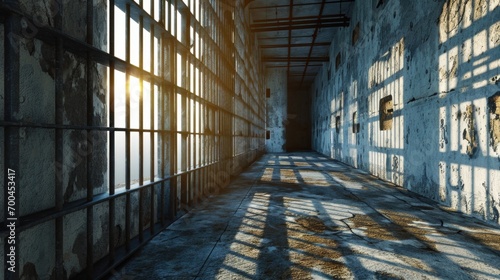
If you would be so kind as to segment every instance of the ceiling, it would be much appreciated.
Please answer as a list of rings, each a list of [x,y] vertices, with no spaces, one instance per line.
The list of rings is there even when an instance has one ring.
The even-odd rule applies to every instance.
[[[266,68],[278,68],[287,70],[289,85],[298,88],[309,87],[324,63],[329,61],[329,49],[336,28],[350,25],[348,15],[354,0],[246,0],[251,16],[251,31],[257,34],[262,60]]]

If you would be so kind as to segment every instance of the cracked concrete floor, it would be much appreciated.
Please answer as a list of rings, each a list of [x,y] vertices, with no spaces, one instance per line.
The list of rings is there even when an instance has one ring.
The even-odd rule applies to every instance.
[[[119,279],[364,279],[500,279],[500,229],[476,219],[442,209],[434,202],[384,182],[362,172],[314,153],[265,154],[218,195],[210,197],[158,235],[116,272],[112,278]]]

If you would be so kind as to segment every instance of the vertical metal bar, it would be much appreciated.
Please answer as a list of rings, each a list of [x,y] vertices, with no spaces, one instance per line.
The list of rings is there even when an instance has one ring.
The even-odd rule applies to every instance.
[[[93,72],[92,70],[95,62],[93,62],[90,52],[87,52],[86,59],[87,94],[87,124],[90,128],[94,125],[93,120],[94,111],[93,100]],[[89,206],[87,209],[87,279],[93,279],[93,262],[94,264],[93,256],[93,206]],[[87,44],[93,46],[93,1],[88,1],[86,9],[87,9],[86,20],[87,33],[86,40]],[[93,196],[92,167],[92,153],[88,152],[86,158],[87,186],[87,201],[93,201]],[[89,151],[92,151],[92,130],[88,129],[87,132],[87,144]]]
[[[155,35],[155,27],[153,23],[151,23],[150,28],[150,88],[150,148],[150,180],[151,182],[155,181],[155,149],[154,136],[157,132],[154,132],[155,125],[155,121],[154,117],[156,112],[155,113],[154,106],[155,102],[154,95],[156,83],[155,82],[155,57],[154,53]],[[155,195],[155,186],[152,186],[151,188],[150,215],[150,231],[153,236],[154,231]],[[154,0],[151,0],[151,4],[154,9]]]
[[[172,85],[171,97],[172,111],[172,115],[171,120],[173,125],[171,126],[172,130],[171,156],[172,162],[173,171],[171,174],[177,173],[178,168],[177,165],[177,130],[178,130],[176,118],[177,118],[177,89],[176,85],[177,81],[177,72],[176,70],[178,66],[177,55],[177,40],[173,38],[172,43],[171,61]],[[177,217],[178,201],[178,185],[178,178],[174,177],[172,188],[171,192],[172,196],[174,210],[173,213],[173,217]],[[177,13],[175,12],[177,9],[177,0],[172,0],[174,4],[174,12],[170,14],[172,18],[171,23],[172,33],[176,35],[177,31]],[[169,8],[172,9],[172,6]]]
[[[143,137],[144,109],[143,97],[144,93],[143,70],[144,63],[143,32],[144,28],[143,21],[144,20],[142,15],[139,16],[139,41],[138,39],[139,47],[139,67],[141,70],[139,78],[139,144],[139,185],[143,186],[144,168],[144,141]],[[139,192],[139,239],[142,243],[144,239],[143,229],[144,207],[144,202],[145,190],[141,189]],[[142,8],[142,0],[140,2]]]
[[[16,15],[10,14],[6,16],[4,31],[4,42],[5,58],[4,86],[5,90],[4,97],[4,121],[17,121],[20,110],[19,96],[20,76],[19,36],[21,31],[20,22],[20,18]],[[4,140],[5,163],[6,171],[10,169],[14,171],[16,180],[19,180],[20,173],[19,156],[19,128],[6,126],[4,129],[5,142]],[[3,179],[4,185],[4,205],[8,205],[7,199],[9,196],[7,186],[11,186],[8,175],[7,171]],[[19,270],[17,269],[13,272],[7,271],[7,265],[5,264],[5,268],[4,275],[6,279],[19,279]],[[12,215],[5,214],[5,221],[8,217],[17,218],[19,213],[18,206]],[[14,238],[17,248],[20,248],[19,239],[19,233],[16,228],[16,235]],[[4,252],[10,252],[10,246],[6,238],[4,241]],[[14,195],[16,201],[20,201],[17,190]],[[16,257],[15,267],[19,268],[19,261]],[[19,181],[12,181],[16,183]]]
[[[158,97],[159,107],[158,105],[160,116],[159,120],[158,129],[162,131],[158,133],[158,137],[162,142],[157,144],[161,146],[161,160],[159,164],[160,166],[160,177],[163,179],[166,177],[165,168],[167,160],[166,155],[166,145],[169,141],[163,141],[166,137],[165,128],[166,130],[166,118],[164,117],[166,113],[166,90],[167,86],[166,84],[164,70],[165,72],[166,67],[164,64],[167,55],[166,52],[166,34],[160,34],[159,37],[160,43],[159,48],[160,52],[159,69],[159,76],[162,77]],[[166,183],[162,181],[161,185],[160,196],[160,212],[161,222],[162,228],[165,224],[165,202],[166,204],[165,195],[165,187]],[[161,11],[164,12],[163,4],[162,6],[163,1],[160,1],[161,7],[162,7]]]
[[[114,196],[115,190],[115,131],[112,129],[109,133],[109,194]],[[109,218],[108,222],[109,234],[109,262],[113,263],[115,259],[115,199],[110,199],[109,204]],[[114,81],[115,73],[114,60],[110,60],[109,79],[109,127],[111,128],[115,128],[114,113],[114,108],[115,104],[114,100],[115,96],[114,87],[115,79]],[[114,11],[115,7],[115,0],[109,0],[109,36],[110,40],[109,51],[110,55],[114,58],[115,38],[115,15]]]
[[[176,173],[177,169],[176,141],[177,131],[177,127],[175,118],[177,109],[176,111],[175,94],[175,86],[172,84],[170,87],[169,97],[171,106],[170,111],[170,143],[169,157],[170,163],[170,176]],[[171,206],[170,215],[171,219],[175,218],[177,214],[177,177],[172,177],[171,181],[170,190],[170,208]],[[172,62],[171,68],[173,68],[175,64]],[[176,60],[173,57],[172,60]],[[173,75],[175,79],[175,74],[173,74]]]
[[[160,25],[162,25],[164,29],[166,29],[165,20],[165,7],[164,2],[165,4],[166,0],[157,0],[159,3],[159,21]]]
[[[64,116],[63,73],[63,54],[64,52],[62,38],[57,38],[55,48],[55,97],[56,119],[56,124],[59,125],[63,124]],[[64,164],[63,141],[64,130],[59,128],[55,130],[56,135],[55,138],[56,164],[60,167],[56,169],[56,186],[55,191],[56,209],[59,211],[63,209],[64,201],[64,197],[63,176],[64,172],[63,168]],[[58,217],[55,221],[55,262],[55,278],[62,279],[64,274],[64,262],[63,258],[64,250],[63,246],[64,234],[63,217]],[[62,31],[62,18],[61,13],[57,13],[54,18],[54,25],[57,30]],[[62,3],[54,3],[55,5],[59,5],[58,10],[63,11]]]
[[[130,48],[131,50],[130,42],[131,44],[130,25],[131,16],[130,9],[130,5],[128,2],[126,5],[126,27],[125,31],[126,47],[126,109],[126,173],[126,189],[129,190],[130,188],[130,168],[131,164],[130,162],[131,158],[130,131],[130,69]],[[131,200],[130,193],[126,193],[126,223],[125,227],[126,249],[128,251],[130,250],[131,224]]]
[[[155,14],[155,0],[150,0],[150,6],[151,8],[150,12],[151,18],[155,19],[156,21]]]

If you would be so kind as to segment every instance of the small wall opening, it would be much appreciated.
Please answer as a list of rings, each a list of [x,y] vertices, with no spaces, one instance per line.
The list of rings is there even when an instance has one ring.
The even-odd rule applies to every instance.
[[[354,46],[359,39],[360,33],[360,26],[359,22],[358,22],[353,30],[352,35],[352,45]]]
[[[360,130],[360,124],[358,123],[357,112],[354,112],[353,115],[353,119],[352,132],[354,133],[358,133]]]
[[[340,131],[341,122],[341,118],[340,116],[336,116],[335,123],[336,132],[339,133]]]
[[[266,91],[266,98],[270,98],[270,88],[267,88]]]
[[[270,137],[270,132],[268,129],[266,132],[266,140],[268,140],[272,137]]]
[[[498,147],[500,143],[500,92],[497,92],[496,94],[488,98],[488,105],[490,113],[490,144],[496,153],[498,151]]]
[[[336,70],[338,70],[339,66],[340,68],[341,60],[341,56],[340,52],[339,52],[336,57],[335,63],[336,67]]]
[[[390,95],[385,97],[380,100],[379,111],[380,130],[388,130],[392,129],[393,117],[393,108],[392,95]]]

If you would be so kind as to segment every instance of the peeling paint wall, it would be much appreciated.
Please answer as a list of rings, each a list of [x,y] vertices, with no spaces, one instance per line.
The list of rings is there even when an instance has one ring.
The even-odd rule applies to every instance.
[[[102,134],[94,133],[89,141],[84,130],[66,130],[63,136],[63,162],[55,162],[56,134],[54,129],[22,127],[19,131],[19,168],[17,183],[19,215],[24,216],[53,208],[57,205],[55,199],[56,171],[61,169],[65,203],[85,198],[87,186],[92,184],[95,195],[107,191],[107,140],[106,131]],[[19,121],[28,123],[51,124],[56,123],[56,53],[55,46],[35,38],[40,27],[55,27],[55,16],[62,15],[64,31],[78,39],[85,40],[86,34],[86,1],[62,1],[65,9],[61,10],[55,1],[45,1],[19,1],[19,9],[28,16],[21,20],[21,34],[14,39],[19,43],[20,82],[19,89],[20,114],[16,117]],[[88,66],[85,58],[67,52],[63,53],[62,89],[64,97],[62,112],[64,125],[87,126],[87,67],[91,67],[94,116],[92,125],[103,126],[107,120],[106,111],[106,67],[93,63]],[[21,232],[18,237],[19,274],[22,279],[54,279],[55,255],[55,238],[56,226],[54,221],[48,221]],[[64,231],[63,258],[65,274],[68,278],[84,269],[87,251],[86,245],[86,211],[79,211],[64,217]],[[97,48],[107,49],[107,28],[106,30],[107,5],[105,0],[94,0],[94,18],[102,22],[95,24],[94,41]],[[0,94],[0,119],[4,119],[4,57],[4,43],[0,47],[0,83],[2,87]],[[97,229],[95,230],[95,258],[105,256],[107,250]],[[98,205],[94,214],[98,221],[103,221],[100,212],[106,217],[107,205]],[[87,182],[87,155],[90,155],[92,169],[90,178],[92,182]],[[0,25],[0,38],[10,38],[4,32],[3,25]],[[4,165],[2,156],[0,174],[3,178]],[[3,127],[0,133],[0,141],[3,142]],[[96,221],[96,228],[102,226]]]
[[[425,0],[416,5],[411,1],[395,0],[386,1],[377,8],[378,1],[356,2],[352,11],[351,24],[348,28],[340,28],[333,39],[329,57],[334,58],[340,53],[341,62],[330,80],[325,75],[329,65],[324,66],[311,90],[312,102],[312,140],[314,150],[369,172],[381,178],[433,199],[450,208],[496,223],[500,223],[500,150],[498,146],[499,127],[496,97],[500,89],[500,21],[499,1],[471,0]],[[383,99],[392,96],[392,110],[387,111]],[[359,121],[359,133],[352,130],[354,114]],[[391,127],[384,129],[389,123],[390,116]],[[359,28],[352,34],[359,21]],[[340,128],[336,126],[340,117]]]
[[[286,132],[287,110],[287,74],[286,70],[280,69],[267,69],[265,74],[266,86],[270,91],[270,95],[266,101],[266,107],[267,111],[266,118],[266,129],[270,134],[270,139],[266,139],[266,152],[271,153],[286,152]]]

